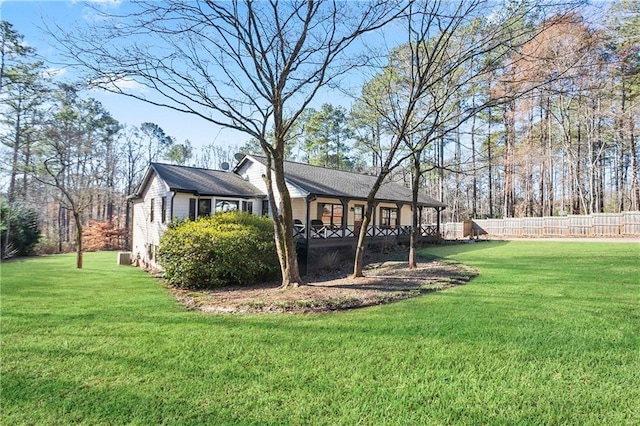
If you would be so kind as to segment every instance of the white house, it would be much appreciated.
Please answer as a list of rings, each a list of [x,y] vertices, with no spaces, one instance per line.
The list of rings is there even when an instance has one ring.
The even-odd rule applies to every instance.
[[[156,251],[162,234],[171,220],[175,218],[192,218],[232,210],[242,210],[257,215],[270,214],[266,187],[263,177],[266,170],[266,158],[254,155],[245,155],[232,171],[221,171],[156,163],[150,165],[141,184],[131,198],[133,205],[133,230],[132,257],[146,267],[157,268]],[[303,238],[309,248],[319,246],[333,246],[353,244],[361,229],[361,225],[367,196],[375,180],[374,176],[335,170],[293,162],[284,162],[285,178],[291,196],[296,235]],[[407,237],[411,222],[411,190],[397,183],[385,183],[377,193],[372,226],[367,229],[367,235],[374,239],[382,237]],[[438,214],[446,205],[420,194],[418,202],[421,213],[423,208],[434,208]],[[426,237],[439,235],[439,221],[437,226],[422,226],[421,234]]]

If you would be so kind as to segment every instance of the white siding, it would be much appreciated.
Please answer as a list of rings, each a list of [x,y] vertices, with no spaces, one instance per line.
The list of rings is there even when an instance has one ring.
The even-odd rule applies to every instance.
[[[304,223],[306,223],[306,200],[302,198],[292,199],[292,204],[293,218],[298,219]]]
[[[236,173],[244,179],[248,181],[265,194],[267,194],[267,189],[266,185],[262,176],[265,172],[266,168],[262,164],[248,160],[243,165]]]
[[[176,193],[173,199],[173,214],[174,218],[179,219],[183,219],[188,217],[189,213],[189,199],[194,197],[192,194]]]
[[[400,216],[400,222],[401,226],[410,226],[412,223],[412,210],[411,205],[406,205],[405,203],[400,211],[399,218]]]
[[[259,162],[255,162],[249,159],[237,172],[240,176],[247,180],[267,196],[268,193],[267,186],[262,176],[266,173],[266,167]],[[307,193],[293,184],[287,183],[287,187],[289,191],[293,204],[294,214],[294,218],[298,218],[302,219],[305,215],[306,209],[306,199]],[[280,205],[280,200],[278,192],[274,184],[273,189],[276,205]],[[298,199],[305,205],[304,209],[300,211]],[[301,213],[303,214],[299,217],[297,216]],[[254,212],[256,206],[254,203]],[[272,216],[272,212],[270,212],[270,216]]]
[[[168,189],[165,183],[154,173],[150,180],[148,185],[141,198],[134,201],[133,208],[133,233],[132,250],[133,258],[142,266],[155,269],[160,268],[156,262],[156,250],[159,244],[160,238],[170,220],[171,209],[170,206],[172,193]],[[165,223],[162,223],[162,197],[166,197],[166,218]],[[151,223],[151,218],[152,202],[153,203],[154,219]]]

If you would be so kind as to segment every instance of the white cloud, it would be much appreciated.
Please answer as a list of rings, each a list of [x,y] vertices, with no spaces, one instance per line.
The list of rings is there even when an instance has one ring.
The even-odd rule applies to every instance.
[[[122,0],[72,0],[70,1],[74,4],[79,3],[92,3],[104,5],[110,7],[118,7],[122,2]]]
[[[110,91],[135,92],[139,92],[141,93],[146,91],[144,86],[132,78],[128,77],[119,77],[114,75],[112,76],[106,76],[95,80],[91,82],[92,86],[103,88]]]
[[[65,75],[67,71],[65,68],[48,68],[43,71],[43,76],[46,78],[52,78],[61,77]]]

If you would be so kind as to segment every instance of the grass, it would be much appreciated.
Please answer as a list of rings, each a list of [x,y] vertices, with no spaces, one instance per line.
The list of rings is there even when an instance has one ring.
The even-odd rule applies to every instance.
[[[28,424],[366,424],[583,424],[603,425],[640,424],[640,247],[632,244],[581,243],[493,242],[425,248],[422,255],[444,257],[478,268],[481,274],[467,285],[388,305],[322,315],[212,315],[183,309],[158,282],[136,268],[115,265],[115,253],[86,254],[86,269],[75,270],[73,256],[52,256],[2,264],[1,311],[1,425]]]

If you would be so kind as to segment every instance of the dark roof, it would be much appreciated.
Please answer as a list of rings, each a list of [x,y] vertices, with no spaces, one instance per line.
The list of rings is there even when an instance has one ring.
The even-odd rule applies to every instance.
[[[375,183],[377,176],[368,175],[319,167],[301,163],[285,161],[284,165],[285,179],[312,195],[332,197],[341,197],[366,200],[369,192]],[[378,191],[375,198],[380,201],[395,201],[412,202],[412,193],[411,189],[399,184],[391,182],[384,182]],[[419,204],[430,207],[438,207],[443,208],[447,205],[423,194],[419,194],[418,199]],[[264,165],[267,165],[265,156],[249,156]]]
[[[221,196],[238,197],[242,198],[247,197],[260,198],[265,196],[259,189],[236,174],[232,172],[157,163],[150,163],[150,169],[156,172],[161,179],[165,181],[171,191],[191,193],[204,196]],[[145,185],[150,176],[148,172],[136,195],[141,196],[139,192]]]

